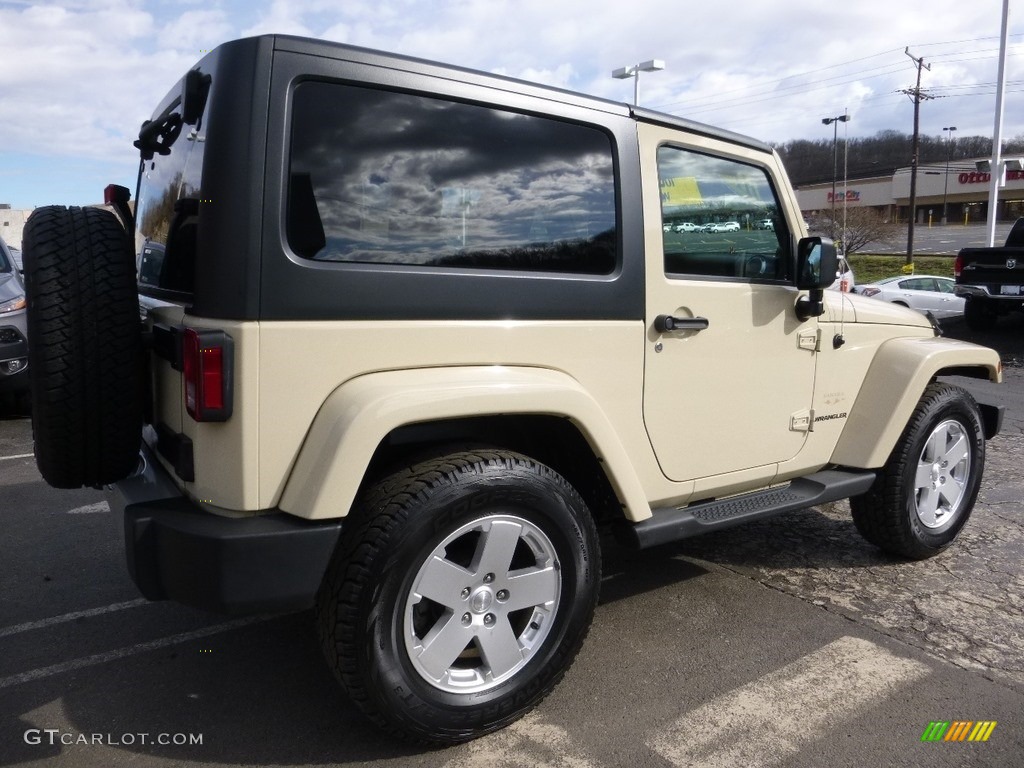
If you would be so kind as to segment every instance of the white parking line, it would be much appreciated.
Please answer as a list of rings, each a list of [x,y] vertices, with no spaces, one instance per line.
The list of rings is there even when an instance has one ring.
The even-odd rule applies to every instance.
[[[66,514],[90,514],[110,512],[109,502],[103,501],[68,510]]]
[[[897,689],[927,675],[930,669],[923,664],[896,656],[869,641],[845,636],[819,650],[687,713],[648,745],[676,766],[691,768],[718,768],[741,765],[747,768],[767,768],[780,765],[809,743],[821,738],[829,727],[893,693]]]
[[[89,617],[96,616],[149,604],[148,600],[141,598],[130,601],[89,609],[73,612],[53,617],[28,622],[3,628],[0,628],[0,638],[21,633]]]
[[[496,733],[474,741],[461,748],[464,752],[445,763],[444,768],[522,768],[595,768],[596,764],[587,757],[565,729],[555,725],[541,722],[537,713],[532,713],[521,720]]]
[[[29,458],[34,456],[34,453],[29,453],[27,454],[21,454],[17,455],[5,456],[0,457],[0,461]]]
[[[9,676],[0,679],[0,690],[10,687],[85,668],[102,664],[166,647],[226,632],[273,618],[268,616],[254,616],[208,627],[102,653],[96,654]]]

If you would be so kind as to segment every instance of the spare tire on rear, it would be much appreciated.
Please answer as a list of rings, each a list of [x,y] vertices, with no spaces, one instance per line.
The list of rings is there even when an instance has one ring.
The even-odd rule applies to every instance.
[[[130,475],[137,467],[143,417],[142,366],[142,341],[134,262],[126,230],[111,212],[98,208],[50,206],[36,209],[26,223],[23,240],[27,301],[33,430],[37,465],[45,481],[58,489],[110,484]]]

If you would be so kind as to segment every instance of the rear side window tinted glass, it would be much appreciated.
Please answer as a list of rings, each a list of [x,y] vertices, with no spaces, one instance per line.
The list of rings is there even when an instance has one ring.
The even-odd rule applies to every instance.
[[[334,83],[304,81],[294,90],[286,226],[289,245],[300,256],[321,261],[601,274],[610,274],[618,263],[615,175],[611,139],[596,128],[498,109],[423,96]]]

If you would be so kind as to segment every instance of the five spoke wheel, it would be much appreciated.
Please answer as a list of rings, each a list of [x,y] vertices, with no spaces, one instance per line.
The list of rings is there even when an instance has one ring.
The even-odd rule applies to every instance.
[[[980,409],[973,397],[962,388],[942,382],[934,382],[926,388],[905,429],[869,492],[849,499],[855,527],[870,542],[892,554],[917,559],[935,556],[951,544],[969,519],[978,492],[985,461],[985,433]]]
[[[597,601],[601,560],[597,529],[584,501],[564,477],[530,457],[507,450],[480,448],[430,456],[384,477],[367,489],[346,521],[347,528],[317,598],[320,636],[328,661],[356,704],[382,726],[422,743],[455,744],[504,727],[535,707],[561,679],[584,642]]]
[[[554,545],[538,527],[517,516],[496,514],[468,523],[447,536],[428,556],[417,573],[405,606],[404,639],[413,666],[424,679],[444,691],[466,693],[486,690],[509,678],[531,659],[531,651],[547,637],[558,609],[561,581]]]
[[[928,528],[938,528],[944,525],[957,514],[965,497],[965,489],[971,471],[970,443],[962,425],[955,420],[947,420],[937,425],[927,440],[918,462],[915,484],[915,495],[917,514],[922,524]]]

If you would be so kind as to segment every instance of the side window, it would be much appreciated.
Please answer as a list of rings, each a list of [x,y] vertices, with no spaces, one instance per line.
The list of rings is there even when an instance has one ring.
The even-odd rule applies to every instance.
[[[905,290],[935,291],[935,285],[933,280],[929,278],[911,278],[900,283],[900,287]]]
[[[294,90],[287,221],[288,244],[299,256],[320,261],[600,274],[610,274],[619,263],[614,164],[610,137],[595,128],[444,99],[335,83],[303,82]]]
[[[955,284],[954,281],[943,278],[936,279],[939,291],[943,293],[947,293],[952,294],[956,292],[954,288]]]
[[[658,159],[665,272],[670,275],[777,281],[790,279],[792,266],[789,250],[789,233],[771,182],[765,170],[756,166],[671,146],[658,148]]]

